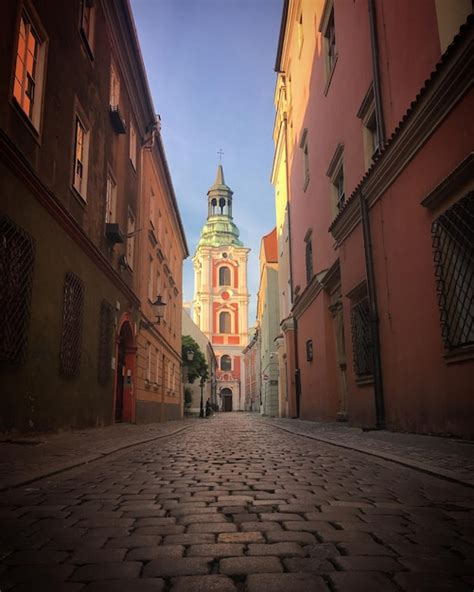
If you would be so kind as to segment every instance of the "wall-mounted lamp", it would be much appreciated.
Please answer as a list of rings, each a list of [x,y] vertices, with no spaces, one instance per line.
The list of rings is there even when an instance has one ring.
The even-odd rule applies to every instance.
[[[164,308],[167,303],[162,300],[161,295],[158,295],[156,300],[152,304],[156,316],[156,320],[152,322],[145,321],[141,320],[141,326],[147,329],[151,327],[156,324],[160,325],[162,319],[164,315]],[[194,351],[193,354],[194,356]]]
[[[189,348],[186,352],[186,357],[188,362],[192,362],[194,358],[194,350],[190,349]]]

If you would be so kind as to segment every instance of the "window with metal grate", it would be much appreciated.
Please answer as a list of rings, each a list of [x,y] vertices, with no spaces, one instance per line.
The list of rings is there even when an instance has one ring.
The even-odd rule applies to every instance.
[[[474,344],[474,247],[474,192],[470,192],[434,221],[432,225],[432,240],[435,271],[442,336],[446,349],[451,350],[461,347]]]
[[[102,384],[106,384],[110,377],[111,373],[111,368],[113,332],[114,323],[113,308],[109,302],[104,300],[101,302],[100,313],[99,336],[98,365],[98,381]]]
[[[0,361],[12,363],[23,363],[26,356],[32,285],[35,256],[35,241],[29,234],[18,226],[8,216],[0,216]]]
[[[354,369],[357,377],[367,377],[373,375],[373,347],[370,326],[370,313],[369,302],[366,295],[357,301],[352,303],[351,308],[351,323]]]
[[[82,331],[84,298],[84,287],[83,283],[78,276],[71,272],[67,272],[65,277],[64,292],[63,315],[63,324],[60,351],[60,370],[63,375],[68,376],[74,376],[78,374],[80,366],[81,354]]]

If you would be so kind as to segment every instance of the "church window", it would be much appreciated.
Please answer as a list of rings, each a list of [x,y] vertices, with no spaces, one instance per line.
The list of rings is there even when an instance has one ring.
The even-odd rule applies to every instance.
[[[229,286],[231,283],[231,275],[229,267],[225,266],[223,266],[219,268],[219,286]]]
[[[227,355],[223,355],[221,358],[220,363],[220,369],[223,371],[231,371],[232,367],[231,357]]]
[[[215,215],[217,212],[217,201],[215,198],[211,200],[211,215]]]
[[[222,333],[231,333],[231,316],[229,312],[225,311],[220,313],[219,318],[219,332]]]
[[[224,198],[220,198],[219,203],[220,212],[223,216],[225,212],[226,203],[226,201]]]

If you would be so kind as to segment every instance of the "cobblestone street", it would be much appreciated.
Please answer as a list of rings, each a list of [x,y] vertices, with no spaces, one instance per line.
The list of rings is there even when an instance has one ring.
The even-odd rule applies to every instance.
[[[160,440],[140,444],[79,467],[1,493],[1,546],[0,591],[129,592],[364,592],[471,591],[474,585],[473,545],[474,505],[472,488],[374,457],[283,431],[255,415],[222,414],[208,420],[189,420],[187,428]]]

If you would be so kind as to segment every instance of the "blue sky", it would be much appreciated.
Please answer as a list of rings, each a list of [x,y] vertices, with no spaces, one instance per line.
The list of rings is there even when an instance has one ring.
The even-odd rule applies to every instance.
[[[226,182],[234,192],[233,214],[243,243],[252,249],[249,259],[248,278],[251,297],[249,324],[254,325],[256,300],[259,279],[258,258],[261,237],[275,226],[274,193],[270,181],[273,152],[272,132],[274,117],[273,97],[275,81],[274,67],[283,0],[130,0],[156,111],[161,116],[163,139],[191,255],[184,265],[184,300],[191,300],[193,293],[193,271],[191,259],[207,214],[207,191],[214,181],[219,158],[217,152],[221,147],[224,153],[222,160]]]

